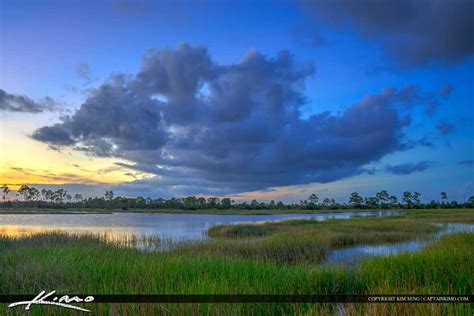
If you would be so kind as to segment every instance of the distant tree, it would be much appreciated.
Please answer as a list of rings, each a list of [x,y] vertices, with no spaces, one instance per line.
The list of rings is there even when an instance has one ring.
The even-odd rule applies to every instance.
[[[37,200],[40,194],[40,191],[34,187],[29,187],[28,192],[28,199],[31,200]]]
[[[275,209],[276,208],[275,201],[273,200],[271,200],[269,204],[269,208],[271,209]]]
[[[451,208],[457,208],[459,207],[459,203],[456,201],[450,201],[452,202],[447,204],[450,205]]]
[[[62,189],[58,189],[52,193],[52,199],[56,202],[62,205],[64,200],[68,194],[66,190]]]
[[[434,201],[436,200],[431,200],[431,202],[425,206],[427,207],[425,208],[436,209],[438,206],[438,202]]]
[[[349,199],[349,204],[354,207],[356,208],[360,208],[363,202],[363,198],[356,192],[352,192]]]
[[[469,197],[468,202],[469,203],[471,207],[474,207],[474,196],[470,196],[472,197]]]
[[[376,197],[379,205],[381,208],[386,208],[388,203],[389,203],[390,196],[386,190],[379,191],[381,192],[376,193]]]
[[[46,195],[47,195],[47,191],[44,187],[41,191],[42,200],[45,201],[47,200]]]
[[[29,199],[29,195],[30,187],[27,185],[21,185],[19,189],[18,188],[18,193],[23,196],[24,201],[28,201]]]
[[[375,197],[366,197],[365,200],[365,204],[370,208],[374,208],[378,207],[379,202],[377,198]]]
[[[220,207],[223,209],[230,209],[232,206],[232,200],[229,198],[222,198],[220,203]]]
[[[390,206],[392,207],[396,207],[398,203],[398,201],[397,197],[392,195],[391,197],[390,195],[389,202]]]
[[[197,200],[198,205],[200,209],[202,209],[206,208],[206,199],[203,197],[199,197]]]
[[[419,207],[421,203],[420,199],[421,195],[420,193],[416,192],[414,192],[413,197],[412,195],[413,201],[416,207]]]
[[[3,200],[4,204],[6,200],[6,197],[11,191],[8,185],[7,184],[3,184],[1,187],[3,194]]]
[[[412,200],[412,194],[410,193],[411,192],[405,191],[402,196],[402,200],[406,207],[409,208],[411,207],[413,203]]]
[[[74,196],[75,201],[78,202],[82,202],[83,198],[81,194],[76,193]]]
[[[190,197],[186,197],[183,199],[184,207],[187,209],[193,209],[193,210],[197,209],[197,198],[194,196],[188,196]]]
[[[108,191],[108,189],[105,193],[105,199],[108,201],[112,201],[114,197],[114,194],[112,190]]]
[[[421,203],[421,193],[404,191],[400,204],[396,196],[390,195],[385,189],[371,197],[362,198],[357,192],[350,193],[349,204],[343,203],[337,203],[335,199],[324,198],[321,204],[314,204],[321,200],[315,194],[311,194],[307,200],[303,200],[298,203],[285,204],[281,201],[260,202],[254,199],[250,202],[236,202],[226,197],[221,199],[214,197],[207,198],[191,196],[178,198],[174,197],[167,199],[159,198],[155,199],[139,197],[134,198],[120,197],[114,197],[113,191],[107,190],[104,197],[90,197],[85,199],[78,193],[70,195],[63,188],[55,191],[44,189],[40,191],[33,186],[23,185],[17,190],[16,197],[23,197],[23,202],[35,201],[39,199],[50,203],[37,203],[36,207],[64,208],[71,207],[71,199],[77,202],[81,201],[82,207],[91,208],[116,208],[126,210],[130,208],[155,209],[227,209],[231,208],[240,209],[285,209],[289,210],[296,209],[315,209],[322,207],[329,209],[334,209],[340,207],[345,208],[349,205],[356,208],[393,208],[397,207],[412,208],[439,208],[441,203],[433,200],[429,203]],[[440,196],[443,201],[444,208],[474,207],[474,196],[469,197],[468,201],[460,204],[456,201],[447,202],[447,196],[446,192],[440,192]],[[13,206],[28,207],[34,206],[34,203],[21,203],[22,199],[16,198],[10,202]],[[0,186],[3,193],[3,203],[10,192],[9,186],[5,184]],[[65,200],[69,203],[64,204]]]
[[[53,203],[55,199],[55,194],[52,190],[48,189],[45,196],[48,201],[49,199],[51,203]]]
[[[259,208],[259,204],[257,200],[255,199],[253,199],[250,204],[251,209],[257,209]]]
[[[218,199],[220,198],[214,197],[209,197],[207,200],[207,202],[209,206],[209,208],[214,209],[215,207],[216,209],[218,205],[220,200]]]
[[[308,197],[308,200],[312,203],[316,205],[318,203],[319,197],[315,194],[314,193],[312,194]]]
[[[448,199],[448,197],[446,192],[441,192],[440,195],[443,205]]]
[[[318,208],[318,204],[319,198],[316,194],[311,194],[308,198],[308,199],[301,202],[301,208],[305,209],[309,209],[314,210]]]

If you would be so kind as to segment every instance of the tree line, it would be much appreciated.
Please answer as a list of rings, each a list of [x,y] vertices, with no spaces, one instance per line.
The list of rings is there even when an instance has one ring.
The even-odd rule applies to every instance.
[[[93,197],[84,198],[80,193],[71,194],[63,188],[54,191],[49,189],[38,189],[32,186],[23,185],[16,191],[15,198],[6,200],[12,190],[5,184],[0,187],[3,194],[3,202],[0,207],[9,207],[16,208],[26,207],[49,208],[91,208],[120,209],[124,210],[131,209],[180,209],[191,210],[214,209],[243,209],[266,210],[281,209],[310,210],[353,209],[370,209],[433,208],[474,208],[474,196],[469,197],[468,201],[460,203],[454,200],[450,201],[445,191],[440,193],[440,200],[427,203],[421,202],[421,193],[404,191],[400,200],[395,196],[390,194],[385,190],[378,192],[373,196],[363,197],[357,192],[350,193],[347,203],[340,203],[328,198],[320,199],[314,192],[308,198],[297,203],[290,203],[286,204],[280,201],[261,202],[256,200],[237,202],[227,197],[220,198],[216,197],[199,197],[191,196],[179,198],[172,197],[168,199],[139,197],[133,198],[120,196],[116,196],[112,190],[107,190],[102,197]]]

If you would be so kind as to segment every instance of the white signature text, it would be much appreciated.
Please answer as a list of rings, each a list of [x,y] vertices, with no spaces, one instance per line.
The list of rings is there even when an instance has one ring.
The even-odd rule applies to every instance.
[[[33,300],[29,301],[24,301],[16,302],[9,304],[9,308],[22,305],[26,305],[24,310],[29,310],[32,305],[51,305],[86,312],[90,312],[90,310],[75,306],[69,303],[88,303],[94,301],[94,296],[88,296],[85,298],[81,298],[77,296],[70,297],[66,295],[59,297],[55,296],[53,297],[56,291],[52,291],[46,294],[46,291],[42,290]]]

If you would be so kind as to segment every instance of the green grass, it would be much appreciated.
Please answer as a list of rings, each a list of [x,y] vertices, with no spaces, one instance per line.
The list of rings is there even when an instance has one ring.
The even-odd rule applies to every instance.
[[[403,213],[403,216],[410,219],[414,219],[426,222],[428,221],[433,222],[437,222],[441,223],[445,222],[454,223],[474,223],[474,209],[429,209],[427,210],[410,210]]]
[[[429,223],[424,223],[402,218],[355,218],[350,220],[344,220],[336,219],[319,222],[314,220],[298,220],[268,223],[257,225],[248,224],[219,226],[214,227],[209,230],[209,235],[214,239],[210,242],[180,246],[182,250],[195,256],[217,254],[223,256],[248,258],[258,260],[272,261],[278,263],[314,265],[320,263],[331,250],[346,247],[363,244],[394,243],[417,238],[426,238],[437,232],[440,228]]]
[[[360,218],[319,222],[303,220],[264,224],[255,229],[245,225],[234,230],[223,227],[212,230],[214,240],[183,245],[164,252],[146,252],[108,244],[92,236],[72,236],[56,233],[45,234],[16,239],[0,237],[0,293],[19,294],[24,293],[33,294],[45,290],[56,290],[60,293],[135,294],[368,294],[472,294],[474,269],[474,234],[462,233],[445,237],[419,252],[364,260],[359,266],[319,266],[318,263],[328,250],[363,243],[395,242],[429,235],[438,229],[430,222],[445,222],[451,216],[471,222],[473,213],[465,210],[449,214],[447,210],[439,213],[438,219],[429,212],[415,212],[392,218]],[[334,313],[337,306],[327,304],[117,304],[87,305],[98,315],[120,314],[137,315],[167,314],[172,315],[213,314],[228,315],[242,314],[261,315],[324,315]],[[349,314],[392,315],[472,315],[472,306],[468,304],[346,304],[342,306]],[[34,307],[30,310],[32,315],[70,315],[69,311],[53,307]],[[3,304],[0,308],[0,314],[17,313],[23,316],[24,310],[8,310]]]

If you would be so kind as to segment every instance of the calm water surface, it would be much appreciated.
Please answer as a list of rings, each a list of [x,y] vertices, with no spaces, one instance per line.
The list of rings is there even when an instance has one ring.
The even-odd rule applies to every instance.
[[[207,238],[207,230],[214,226],[223,224],[256,223],[271,221],[279,221],[291,219],[312,219],[317,220],[336,219],[346,219],[358,216],[370,217],[379,216],[397,215],[398,212],[387,211],[379,212],[355,212],[333,213],[307,214],[250,215],[217,215],[195,214],[153,214],[131,213],[94,214],[0,214],[0,234],[15,237],[60,230],[70,233],[106,234],[112,239],[128,238],[132,236],[143,237],[159,237],[166,240],[176,241],[195,240],[202,240]]]
[[[469,224],[451,223],[449,224],[433,224],[442,227],[440,231],[432,235],[431,238],[421,240],[421,239],[392,244],[368,245],[360,245],[330,252],[325,261],[325,264],[344,264],[349,265],[358,263],[362,260],[369,257],[394,255],[403,252],[412,252],[417,251],[425,247],[444,236],[455,233],[462,232],[467,232],[474,233],[474,224]]]
[[[58,231],[74,234],[94,234],[109,242],[152,250],[162,248],[177,242],[196,241],[208,239],[207,233],[208,229],[217,225],[247,223],[257,223],[295,219],[311,219],[321,221],[329,219],[348,219],[354,217],[370,217],[399,215],[399,212],[389,211],[377,211],[375,212],[354,212],[306,214],[250,215],[217,215],[195,214],[153,214],[131,213],[95,214],[0,214],[0,235],[15,237],[27,236],[45,232]],[[445,235],[463,231],[474,233],[474,224],[438,224],[442,229],[427,239],[418,239],[394,244],[362,245],[331,251],[323,264],[356,264],[367,257],[392,255],[402,252],[411,252],[419,250]],[[159,246],[155,238],[158,237],[162,240]]]

